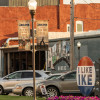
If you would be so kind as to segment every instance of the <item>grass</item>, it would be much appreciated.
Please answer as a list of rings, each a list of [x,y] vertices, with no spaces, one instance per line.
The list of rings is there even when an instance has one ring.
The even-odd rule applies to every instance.
[[[0,95],[0,100],[33,100],[33,97],[20,96],[12,96],[4,95]],[[47,100],[44,98],[37,98],[37,100]]]

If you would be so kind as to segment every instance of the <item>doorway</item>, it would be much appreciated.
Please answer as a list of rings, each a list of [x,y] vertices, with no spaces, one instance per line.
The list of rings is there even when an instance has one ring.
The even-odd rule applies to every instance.
[[[38,70],[45,70],[46,69],[45,66],[45,51],[36,51],[35,58],[35,67],[36,65],[35,69]]]

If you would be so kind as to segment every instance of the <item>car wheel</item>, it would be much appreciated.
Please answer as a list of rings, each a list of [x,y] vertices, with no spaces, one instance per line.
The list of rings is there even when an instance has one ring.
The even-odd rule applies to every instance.
[[[8,95],[10,93],[3,93],[3,95]]]
[[[33,96],[33,89],[31,88],[26,88],[23,93],[24,96]]]
[[[0,95],[4,94],[3,93],[3,88],[4,87],[0,86]]]
[[[59,96],[59,92],[57,88],[53,87],[48,87],[47,90],[47,97],[50,97]]]

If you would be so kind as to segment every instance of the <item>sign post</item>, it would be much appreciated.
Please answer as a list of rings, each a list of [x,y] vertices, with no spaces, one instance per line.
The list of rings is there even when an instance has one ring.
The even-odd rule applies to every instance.
[[[81,93],[85,96],[88,96],[91,92],[95,84],[95,69],[94,65],[92,61],[89,57],[85,56],[86,57],[82,57],[79,62],[78,64],[77,71],[77,82],[78,88],[79,88]]]
[[[96,76],[95,89],[95,95],[100,97],[100,59],[99,62],[96,62],[95,60],[95,64]]]

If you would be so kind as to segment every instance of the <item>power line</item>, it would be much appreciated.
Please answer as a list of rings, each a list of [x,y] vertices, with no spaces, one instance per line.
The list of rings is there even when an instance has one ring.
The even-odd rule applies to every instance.
[[[95,22],[93,21],[85,20],[84,22],[91,24],[95,24]]]
[[[92,4],[93,2],[94,1],[90,0],[91,2]]]
[[[84,18],[78,17],[73,17],[77,19],[77,18],[80,19],[84,19],[95,20],[100,20],[100,19],[96,19],[88,18]]]
[[[60,25],[64,24],[69,21],[71,20],[69,19],[64,22],[60,24]],[[52,27],[48,29],[52,29],[60,26],[58,25],[56,27]]]
[[[95,9],[100,9],[100,8],[98,8],[94,6],[93,6],[90,4],[86,2],[88,1],[84,0],[83,1],[90,6]],[[94,5],[96,4],[94,3],[93,3]]]

